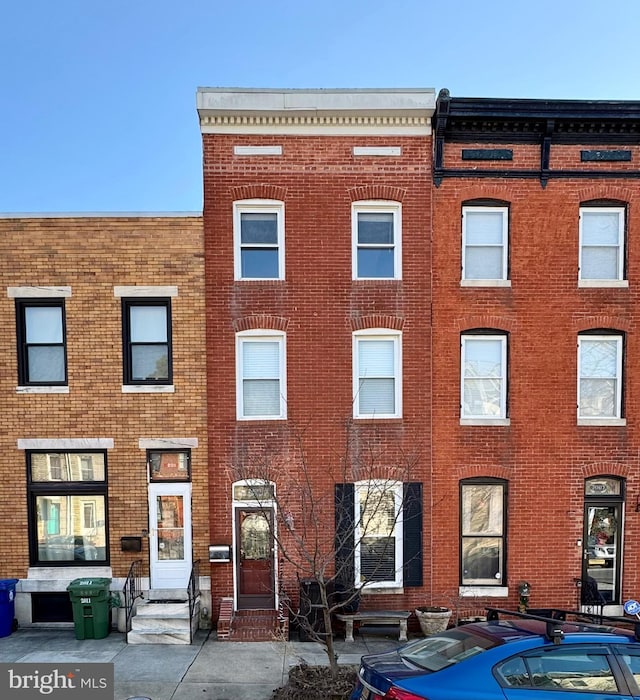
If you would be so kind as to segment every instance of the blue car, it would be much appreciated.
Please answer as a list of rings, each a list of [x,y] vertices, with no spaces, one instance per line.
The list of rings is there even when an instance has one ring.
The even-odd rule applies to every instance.
[[[612,699],[640,700],[640,625],[634,625],[634,618],[599,618],[608,625],[570,619],[569,611],[545,611],[543,616],[490,610],[487,622],[470,623],[411,642],[393,651],[363,657],[357,686],[351,695],[351,700],[602,700]],[[618,626],[608,626],[612,621]]]

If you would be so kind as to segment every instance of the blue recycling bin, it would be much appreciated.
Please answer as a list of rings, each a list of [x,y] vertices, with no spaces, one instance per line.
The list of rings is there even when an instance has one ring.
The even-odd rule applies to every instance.
[[[15,612],[15,589],[19,579],[0,579],[0,637],[5,637],[10,635],[13,631]]]

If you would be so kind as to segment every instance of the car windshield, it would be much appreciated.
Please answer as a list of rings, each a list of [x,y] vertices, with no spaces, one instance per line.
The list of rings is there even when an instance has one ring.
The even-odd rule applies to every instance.
[[[468,658],[500,644],[502,640],[496,639],[491,639],[466,631],[462,627],[439,634],[433,635],[409,644],[399,650],[400,656],[409,663],[429,671],[437,671],[460,662]]]

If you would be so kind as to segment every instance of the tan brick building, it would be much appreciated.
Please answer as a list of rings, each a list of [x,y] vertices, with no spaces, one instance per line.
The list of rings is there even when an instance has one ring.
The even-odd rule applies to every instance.
[[[3,504],[0,521],[3,536],[0,578],[19,578],[16,612],[20,624],[70,620],[68,583],[83,576],[112,578],[114,590],[121,586],[133,559],[143,559],[143,588],[163,591],[165,596],[186,587],[194,560],[208,561],[208,487],[204,341],[204,263],[202,255],[202,220],[200,215],[92,215],[58,216],[11,216],[0,219],[0,273],[4,289],[0,318],[3,370],[0,376]],[[202,586],[209,601],[207,570],[204,565]]]

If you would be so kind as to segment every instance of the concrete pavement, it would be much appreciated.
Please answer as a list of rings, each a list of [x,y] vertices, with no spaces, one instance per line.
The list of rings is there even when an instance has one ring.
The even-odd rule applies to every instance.
[[[239,642],[217,641],[214,632],[198,631],[192,645],[128,645],[122,633],[113,631],[104,639],[76,640],[73,628],[23,628],[0,640],[0,663],[24,662],[37,663],[100,662],[113,663],[115,680],[114,700],[128,700],[132,698],[147,698],[154,700],[269,700],[274,689],[285,684],[289,668],[304,662],[310,665],[328,664],[322,645],[314,642]],[[397,638],[376,633],[357,635],[355,643],[335,640],[340,664],[359,664],[362,654],[374,653],[397,647]]]

